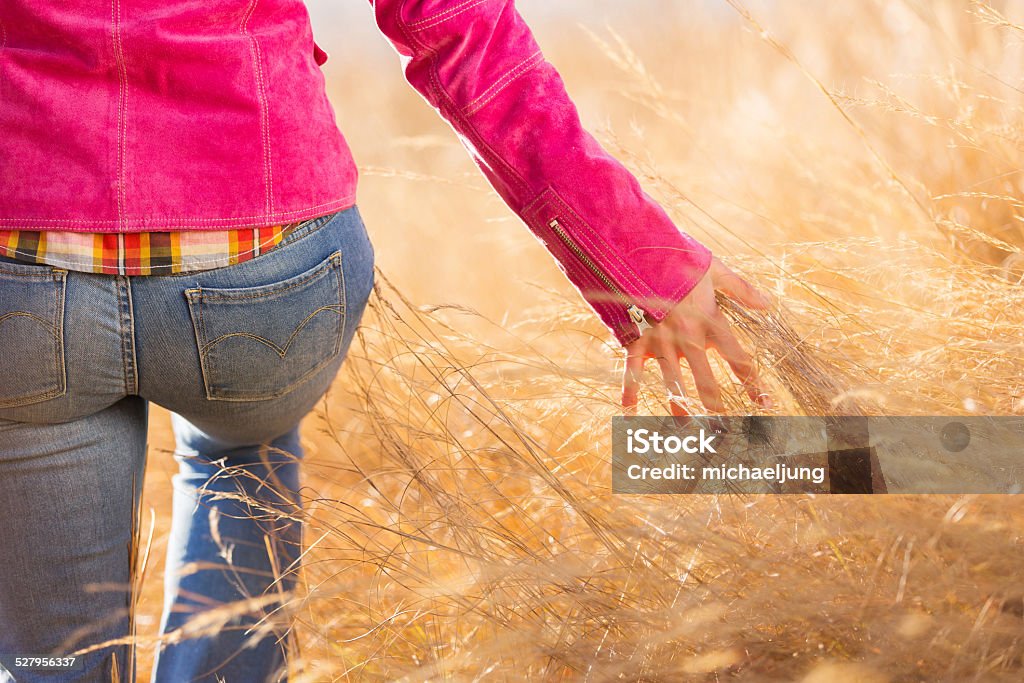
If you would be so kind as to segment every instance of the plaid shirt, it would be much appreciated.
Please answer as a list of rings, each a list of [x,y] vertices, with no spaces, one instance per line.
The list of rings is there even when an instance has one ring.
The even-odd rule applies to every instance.
[[[215,231],[145,232],[139,233],[79,233],[75,232],[0,230],[0,255],[25,262],[50,265],[70,270],[113,275],[162,275],[206,270],[241,263],[274,249],[300,223],[276,226]]]

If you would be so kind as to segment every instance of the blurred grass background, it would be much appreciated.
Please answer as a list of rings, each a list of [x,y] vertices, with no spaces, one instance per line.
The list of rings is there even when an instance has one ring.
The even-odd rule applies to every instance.
[[[612,497],[609,489],[609,417],[617,413],[620,355],[536,241],[492,192],[444,123],[403,82],[396,57],[374,26],[368,5],[320,1],[311,5],[318,42],[332,55],[325,69],[337,116],[363,171],[359,202],[385,278],[346,369],[306,429],[309,557],[287,609],[297,614],[296,681],[368,680],[1018,681],[1022,677],[1021,502],[1002,497]],[[1024,9],[1016,2],[877,0],[830,2],[565,2],[519,1],[549,59],[557,65],[590,128],[633,169],[681,226],[779,298],[802,351],[819,360],[821,405],[853,396],[870,412],[894,414],[1019,414],[1024,412],[1023,166]],[[173,464],[165,414],[155,414],[144,508],[156,514],[156,534],[139,607],[140,643],[156,633]],[[769,321],[747,335],[777,393],[779,415],[808,412],[787,388],[796,385]],[[644,411],[663,413],[658,377],[652,367]],[[731,410],[754,411],[734,389]],[[146,676],[150,655],[142,647],[139,674]]]

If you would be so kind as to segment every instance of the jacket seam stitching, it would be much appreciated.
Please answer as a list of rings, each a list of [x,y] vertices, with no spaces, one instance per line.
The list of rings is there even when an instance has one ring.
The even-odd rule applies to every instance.
[[[117,169],[116,175],[117,209],[118,223],[122,219],[125,213],[125,153],[127,133],[127,73],[124,58],[121,30],[121,7],[120,0],[112,0],[112,37],[114,49],[114,55],[119,81],[118,107],[117,114],[118,118],[116,159]]]
[[[539,214],[539,210],[538,205],[542,206],[546,203],[550,203],[553,192],[552,188],[549,186],[542,191],[522,209],[524,216],[529,216],[532,214]]]
[[[438,94],[448,106],[451,118],[465,126],[469,138],[480,146],[481,153],[486,153],[507,170],[513,185],[525,196],[529,196],[530,192],[528,184],[502,155],[498,154],[494,149],[483,137],[475,126],[470,123],[462,114],[454,100],[444,87],[440,79],[437,61],[438,57],[436,51],[431,51],[432,55],[431,74],[431,79]]]
[[[529,186],[514,168],[485,141],[477,129],[462,115],[460,110],[441,82],[439,74],[437,50],[419,40],[410,30],[404,19],[404,8],[409,0],[401,0],[395,11],[395,23],[412,46],[418,46],[422,50],[430,55],[429,76],[436,95],[439,99],[439,105],[446,104],[452,120],[460,123],[465,126],[468,138],[479,145],[482,155],[485,151],[499,165],[507,170],[514,187],[525,197],[530,195]]]
[[[669,297],[671,303],[677,303],[682,297],[682,293],[685,289],[689,293],[697,284],[710,267],[710,258],[709,263],[704,266],[701,272],[701,276],[694,279],[687,278]]]
[[[540,64],[543,60],[543,52],[538,50],[507,72],[464,108],[465,116],[471,116],[484,108],[503,91]]]
[[[260,112],[261,141],[263,157],[263,171],[265,191],[265,208],[268,213],[273,213],[273,179],[269,124],[269,114],[265,83],[262,66],[262,52],[257,40],[249,31],[248,23],[254,13],[259,0],[252,0],[242,20],[239,31],[247,40],[249,44],[257,90]]]
[[[620,270],[616,264],[612,263],[607,264],[613,266],[618,275],[632,280],[634,284],[653,298],[656,294],[649,284],[640,277],[622,258],[617,251],[611,248],[592,228],[589,223],[578,214],[557,192],[553,191],[558,203],[566,209],[581,227],[579,234],[596,253],[603,253],[611,255],[624,270]],[[599,250],[595,248],[597,240],[604,242],[605,250]],[[662,308],[660,306],[651,310],[661,312]]]
[[[437,26],[450,20],[474,7],[488,2],[490,0],[468,0],[462,3],[437,14],[425,18],[408,24],[410,30],[415,32],[422,31]]]
[[[557,209],[561,205],[568,206],[550,185],[540,195],[524,208],[523,213],[528,222],[536,226],[535,230],[543,230],[544,224],[541,214],[546,207],[553,206]],[[614,335],[624,346],[639,337],[619,320],[614,323],[608,321],[608,326],[612,328]],[[590,271],[572,259],[569,263],[564,265],[566,275],[571,278],[573,273],[579,274],[583,278],[588,278],[595,282],[600,282]],[[580,286],[581,293],[585,299],[588,293]]]

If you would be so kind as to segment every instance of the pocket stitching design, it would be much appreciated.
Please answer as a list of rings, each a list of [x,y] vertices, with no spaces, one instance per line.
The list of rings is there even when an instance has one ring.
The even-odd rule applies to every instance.
[[[313,268],[308,274],[285,287],[248,295],[222,295],[206,293],[201,287],[186,290],[185,295],[189,302],[196,304],[199,316],[192,316],[197,335],[197,346],[206,399],[229,402],[245,402],[277,399],[286,394],[336,358],[340,351],[343,340],[347,306],[345,298],[345,280],[342,268],[342,251],[335,252],[317,267]],[[204,314],[204,301],[240,301],[248,299],[252,300],[281,294],[308,283],[319,277],[329,277],[332,270],[335,274],[337,298],[340,304],[320,307],[309,315],[291,334],[285,346],[285,354],[296,336],[307,323],[323,310],[332,310],[338,314],[337,334],[332,352],[306,372],[285,386],[270,393],[250,393],[226,396],[216,391],[210,378],[214,373],[214,361],[209,352],[214,345],[225,339],[238,336],[253,338],[267,345],[277,351],[277,345],[257,335],[246,333],[233,333],[222,336],[212,342],[206,342],[200,346],[198,340],[208,338]],[[285,357],[278,352],[279,357]]]
[[[332,311],[340,315],[344,315],[344,304],[336,304],[321,307],[309,314],[295,329],[290,336],[283,349],[273,342],[265,338],[255,334],[244,332],[240,332],[225,334],[212,341],[208,341],[200,350],[201,355],[207,355],[214,346],[227,339],[235,337],[251,338],[267,346],[276,352],[280,358],[285,358],[292,343],[301,330],[318,314],[323,311]]]
[[[0,324],[11,318],[18,317],[26,317],[38,323],[45,328],[48,333],[56,339],[58,335],[56,333],[52,324],[39,316],[26,311],[13,311],[0,316]]]
[[[64,356],[63,329],[63,315],[67,281],[65,270],[55,269],[47,273],[28,273],[7,269],[0,269],[0,273],[7,276],[24,277],[49,280],[57,285],[54,289],[54,306],[53,321],[49,322],[39,316],[26,312],[17,311],[0,316],[0,324],[11,317],[27,317],[42,325],[54,340],[54,356],[53,360],[57,386],[46,392],[0,400],[0,408],[14,408],[32,405],[64,396],[67,390],[66,366]]]

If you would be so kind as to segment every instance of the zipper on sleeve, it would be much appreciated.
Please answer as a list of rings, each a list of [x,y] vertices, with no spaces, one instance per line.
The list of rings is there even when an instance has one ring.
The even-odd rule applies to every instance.
[[[561,225],[560,221],[556,218],[549,221],[548,225],[559,239],[607,288],[617,298],[621,301],[630,319],[637,328],[638,334],[642,335],[645,330],[652,327],[648,321],[644,310],[639,306],[631,301],[587,255],[575,242]]]

